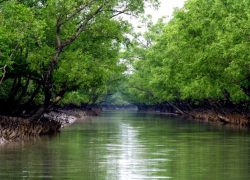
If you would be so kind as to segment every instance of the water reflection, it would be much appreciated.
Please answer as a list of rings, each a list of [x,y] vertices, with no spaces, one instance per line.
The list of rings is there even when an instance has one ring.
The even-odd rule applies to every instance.
[[[49,138],[41,138],[33,142],[19,144],[15,145],[0,147],[0,179],[69,179],[94,180],[105,179],[109,180],[158,179],[166,179],[171,178],[180,180],[207,179],[226,179],[239,180],[250,179],[250,137],[248,132],[237,132],[219,129],[213,126],[177,119],[162,117],[158,115],[150,115],[133,113],[109,112],[92,120],[77,123],[72,126],[65,129],[60,135]]]
[[[165,161],[167,159],[144,159],[147,155],[147,149],[143,142],[138,139],[138,136],[140,128],[136,128],[129,125],[130,124],[121,123],[119,126],[119,134],[117,134],[118,142],[111,143],[107,144],[107,149],[108,153],[107,160],[107,165],[112,168],[107,169],[109,170],[107,179],[112,179],[112,178],[121,180],[136,179],[165,179],[169,177],[163,176],[155,176],[152,174],[163,170],[156,168],[150,168],[153,164],[157,164],[161,161]]]

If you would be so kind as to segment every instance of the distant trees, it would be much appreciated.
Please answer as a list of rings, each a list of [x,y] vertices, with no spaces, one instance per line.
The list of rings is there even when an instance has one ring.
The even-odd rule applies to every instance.
[[[159,24],[153,27],[151,31],[147,33],[146,38],[149,37],[148,34],[152,34],[154,38],[152,45],[148,47],[137,45],[132,52],[135,58],[133,63],[135,71],[132,75],[128,76],[128,80],[127,84],[128,90],[123,93],[131,98],[131,102],[141,104],[165,104],[170,102],[174,102],[178,105],[188,107],[193,106],[198,104],[211,106],[219,108],[230,106],[235,108],[239,111],[249,110],[250,90],[250,20],[250,1],[218,0],[189,0],[182,9],[176,10],[173,19],[165,25]],[[154,30],[160,27],[158,31]]]
[[[64,102],[75,102],[66,98],[75,98],[74,93],[81,97],[75,101],[90,103],[97,103],[107,93],[111,81],[115,80],[122,72],[122,67],[118,66],[120,44],[123,42],[124,36],[123,34],[129,31],[129,27],[128,23],[119,18],[114,18],[121,14],[138,14],[142,12],[144,7],[144,0],[138,0],[134,1],[128,0],[100,0],[96,1],[88,0],[24,0],[11,0],[9,1],[0,1],[0,99],[1,113],[16,115],[31,115],[35,118],[39,117],[43,112],[49,109],[52,105],[57,103],[66,95]],[[35,110],[33,106],[41,104],[39,110]]]

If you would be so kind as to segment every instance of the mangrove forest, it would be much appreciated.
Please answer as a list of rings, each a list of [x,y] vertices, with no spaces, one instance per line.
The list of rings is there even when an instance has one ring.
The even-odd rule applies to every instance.
[[[0,0],[0,179],[64,179],[97,180],[101,179],[128,180],[150,179],[205,180],[250,180],[250,14],[250,0]]]
[[[102,106],[109,105],[136,106],[139,111],[156,111],[178,115],[183,115],[202,120],[219,122],[223,124],[233,124],[248,127],[250,123],[249,117],[250,97],[250,1],[246,0],[239,1],[231,0],[187,0],[182,8],[176,8],[170,20],[166,21],[164,17],[153,23],[148,16],[143,17],[145,8],[152,5],[156,10],[160,3],[156,0],[147,1],[139,0],[100,0],[96,1],[88,0],[1,0],[0,4],[0,110],[2,127],[17,126],[19,120],[26,120],[30,127],[35,122],[51,123],[52,116],[47,114],[58,109],[77,107],[83,110],[92,111],[91,115],[100,113]],[[137,32],[133,24],[126,17],[141,18],[147,27],[145,32]],[[50,129],[43,132],[43,125],[38,128],[33,128],[32,133],[39,130],[42,134],[60,129],[60,124],[54,122],[54,130]]]

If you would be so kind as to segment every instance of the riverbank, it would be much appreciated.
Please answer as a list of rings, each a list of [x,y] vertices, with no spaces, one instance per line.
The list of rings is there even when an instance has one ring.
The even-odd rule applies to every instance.
[[[68,126],[76,121],[84,121],[87,117],[92,116],[98,115],[100,113],[100,109],[91,109],[85,110],[78,108],[57,108],[50,112],[51,113],[44,114],[42,118],[37,121],[32,121],[28,119],[17,117],[0,116],[0,145],[3,144],[20,141],[24,139],[29,139],[29,137],[35,137],[47,135],[52,135],[60,132],[61,128]]]
[[[143,106],[145,107],[139,109],[139,111],[157,114],[163,114],[169,116],[183,116],[192,119],[205,122],[210,122],[214,124],[223,125],[227,125],[235,127],[238,126],[238,127],[249,128],[250,126],[250,113],[248,112],[242,113],[225,108],[226,109],[220,109],[216,111],[209,108],[194,108],[191,110],[186,108],[182,108],[172,105],[164,106],[159,108],[159,106],[155,106],[151,105],[152,106]]]
[[[192,117],[194,119],[206,122],[210,122],[217,123],[223,125],[231,125],[238,126],[246,128],[249,128],[250,126],[250,119],[249,114],[242,114],[234,112],[228,113],[221,113],[210,110],[196,110],[188,112],[188,115]]]

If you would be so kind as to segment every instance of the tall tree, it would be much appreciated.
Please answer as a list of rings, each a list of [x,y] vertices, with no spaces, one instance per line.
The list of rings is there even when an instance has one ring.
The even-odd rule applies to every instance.
[[[67,92],[85,88],[85,93],[101,94],[105,92],[107,82],[113,72],[117,71],[116,64],[118,60],[117,52],[123,40],[122,32],[128,31],[127,25],[128,23],[118,17],[123,14],[136,15],[144,11],[144,0],[100,0],[96,1],[88,0],[39,0],[33,1],[12,0],[0,2],[0,16],[1,22],[0,32],[1,44],[0,48],[1,66],[1,97],[2,103],[7,102],[11,108],[14,103],[19,113],[29,104],[35,101],[44,104],[34,117],[37,118],[53,104],[58,102]],[[97,101],[96,97],[92,97],[93,102]],[[20,110],[20,103],[23,105]]]

